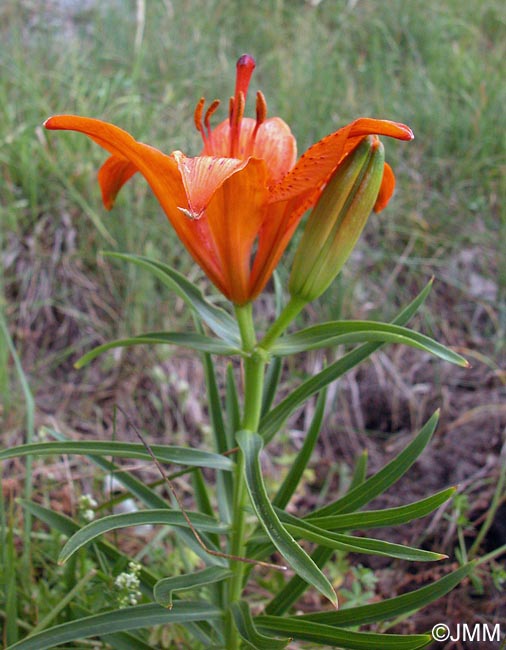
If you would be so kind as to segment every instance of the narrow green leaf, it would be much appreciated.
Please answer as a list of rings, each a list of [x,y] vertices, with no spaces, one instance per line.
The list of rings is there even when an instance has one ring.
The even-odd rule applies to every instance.
[[[365,632],[356,632],[314,622],[307,620],[301,620],[297,617],[284,618],[271,616],[258,616],[253,620],[260,629],[276,633],[288,632],[296,639],[352,650],[416,650],[427,646],[432,640],[431,635],[408,635],[380,634]]]
[[[287,397],[283,400],[273,409],[263,417],[260,423],[259,432],[266,442],[270,441],[283,424],[290,414],[310,397],[360,363],[381,347],[384,343],[366,343],[351,351],[312,377],[305,381]],[[432,286],[431,280],[418,295],[392,322],[396,325],[405,325],[424,302]]]
[[[323,420],[326,398],[326,388],[320,394],[317,401],[312,421],[302,446],[288,473],[275,496],[273,500],[273,506],[283,509],[288,503],[295,491],[306,468],[316,444]]]
[[[373,528],[388,527],[406,523],[425,516],[429,514],[454,495],[456,488],[452,487],[421,500],[402,506],[385,509],[357,512],[311,519],[311,524],[325,531],[332,531],[337,532],[351,530],[363,530]],[[296,518],[281,510],[276,508],[276,512],[281,521],[296,525],[304,520]],[[265,543],[266,535],[256,536],[251,540],[257,543]]]
[[[400,454],[374,475],[336,501],[314,511],[307,516],[307,520],[329,515],[353,512],[381,494],[398,480],[412,465],[428,444],[437,425],[440,411],[436,411],[427,422],[416,437]]]
[[[241,418],[239,398],[235,381],[234,370],[232,364],[227,365],[226,384],[226,412],[227,416],[226,421],[226,427],[227,448],[230,449],[235,446],[235,432],[239,430]]]
[[[153,509],[166,507],[167,509],[171,509],[167,501],[157,493],[144,482],[138,479],[131,473],[124,470],[116,464],[103,457],[94,455],[87,456],[94,464],[108,472],[110,476],[114,476],[114,480],[121,484],[127,492],[136,497],[146,506]],[[57,431],[44,428],[48,433],[60,441],[68,441],[67,436]]]
[[[220,339],[212,338],[205,335],[193,332],[164,332],[151,332],[113,341],[107,343],[96,347],[84,354],[74,365],[79,370],[101,354],[109,350],[122,347],[130,347],[140,345],[174,345],[191,349],[196,351],[227,356],[241,354],[241,350],[237,347],[230,344]]]
[[[248,605],[245,601],[233,602],[230,608],[239,634],[249,648],[256,650],[281,650],[293,639],[289,638],[280,639],[262,634],[256,629],[255,624]]]
[[[202,356],[208,399],[209,411],[213,435],[214,447],[220,455],[228,451],[228,445],[226,428],[223,416],[223,407],[217,382],[214,365],[209,354],[203,354]],[[233,475],[217,472],[217,499],[220,518],[227,523],[232,520],[233,482]],[[234,468],[234,463],[229,457],[220,456],[227,459]]]
[[[406,505],[385,509],[355,512],[347,514],[311,518],[311,523],[325,530],[331,530],[335,532],[356,529],[362,530],[402,524],[425,516],[429,514],[452,497],[455,492],[456,488],[452,487],[425,498]]]
[[[104,458],[98,456],[90,455],[89,457],[95,464],[113,474],[116,481],[125,487],[126,490],[136,497],[149,508],[154,509],[166,508],[171,509],[169,505],[164,498],[159,495],[147,485],[133,476],[130,472],[122,471],[120,467]],[[177,537],[181,539],[182,543],[188,546],[207,564],[225,564],[222,560],[209,554],[199,545],[192,532],[183,528],[175,528],[174,533]],[[203,540],[209,548],[216,548],[217,544],[217,539],[214,534],[209,534],[209,544],[206,535],[202,534]],[[57,437],[60,441],[66,439],[60,432],[51,431],[52,435]],[[205,514],[213,515],[210,511]],[[199,471],[197,467],[192,469],[195,470]]]
[[[154,597],[157,603],[164,607],[172,608],[173,604],[172,593],[178,591],[187,591],[225,580],[233,575],[228,568],[216,567],[209,567],[199,571],[162,579],[157,582],[154,588]]]
[[[69,537],[78,532],[80,529],[79,525],[65,515],[53,511],[38,504],[21,500],[20,502],[23,508],[48,525],[50,528],[58,531]],[[124,562],[125,566],[130,558],[124,554],[111,544],[105,541],[99,540],[95,543],[100,551],[115,564]],[[154,585],[158,579],[154,574],[145,567],[142,567],[140,574],[141,586],[146,594],[151,596]]]
[[[228,313],[212,304],[205,298],[200,290],[186,278],[166,264],[141,256],[112,252],[104,252],[106,256],[130,262],[153,273],[163,284],[180,296],[191,309],[220,337],[233,345],[240,345],[240,336],[236,322]]]
[[[294,575],[285,585],[272,599],[267,605],[265,609],[265,613],[270,615],[279,616],[283,615],[299,598],[306,590],[308,585],[298,575]],[[319,546],[311,553],[311,559],[319,568],[323,568],[334,554],[334,550],[326,547]]]
[[[276,341],[271,349],[272,354],[282,356],[290,355],[305,351],[335,346],[341,344],[372,342],[387,342],[407,345],[432,354],[446,361],[465,367],[469,365],[464,358],[431,338],[401,326],[371,321],[334,321],[313,326],[292,334],[283,336]]]
[[[242,431],[237,434],[236,438],[245,458],[245,474],[246,484],[251,501],[257,515],[266,532],[277,549],[299,576],[317,589],[337,607],[337,597],[330,582],[306,553],[286,530],[279,520],[269,500],[263,480],[260,464],[260,455],[263,445],[261,437],[256,432]]]
[[[323,624],[347,627],[367,624],[390,619],[416,611],[444,596],[463,580],[473,569],[474,563],[470,563],[461,567],[437,581],[413,591],[379,602],[341,610],[337,612],[333,611],[306,614],[296,618],[303,620],[309,620]]]
[[[363,516],[358,526],[365,527],[369,517],[375,517],[370,512],[357,513],[351,511],[364,505],[393,484],[406,472],[423,450],[428,443],[435,427],[437,412],[428,422],[415,439],[394,459],[375,475],[351,490],[345,495],[333,503],[313,512],[305,518],[308,522],[320,521],[322,516],[334,517],[340,513],[353,513],[347,516]],[[273,615],[282,615],[299,598],[306,589],[306,585],[298,576],[294,576],[266,607],[266,612]],[[324,566],[333,554],[332,548],[319,547],[312,553],[312,558],[318,566]],[[344,525],[351,523],[345,521]]]
[[[4,632],[2,636],[7,643],[13,643],[17,641],[19,637],[18,622],[18,587],[16,579],[16,551],[14,541],[14,525],[10,524],[7,528],[6,533],[6,538],[1,540],[5,545],[5,564],[2,568],[4,573],[3,578],[3,583],[5,591],[5,600],[4,604],[6,617]]]
[[[47,650],[59,645],[80,639],[105,635],[113,633],[172,623],[186,623],[192,621],[204,621],[220,618],[222,614],[221,610],[205,602],[177,601],[170,611],[157,604],[151,604],[141,605],[89,616],[73,621],[59,625],[24,639],[10,646],[5,650]]]
[[[335,550],[381,556],[412,561],[438,561],[448,556],[429,551],[375,539],[362,537],[358,537],[325,531],[313,526],[308,526],[305,521],[303,525],[294,525],[290,523],[284,523],[286,530],[292,534],[296,539],[304,539]]]
[[[59,563],[63,563],[80,548],[102,534],[124,527],[144,525],[167,525],[188,528],[188,523],[181,512],[165,509],[151,509],[134,512],[115,514],[93,521],[77,531],[66,543],[60,553]],[[187,514],[192,524],[198,531],[220,533],[226,533],[229,529],[224,525],[209,517],[200,513],[188,512]]]
[[[350,491],[365,481],[367,473],[368,459],[368,452],[365,448],[358,458],[355,465],[351,481],[349,486],[348,491]]]
[[[274,400],[281,375],[283,364],[281,357],[275,357],[270,360],[266,374],[265,379],[261,409],[261,416],[263,417],[270,409]]]
[[[87,441],[45,442],[22,445],[0,451],[0,460],[29,455],[53,455],[66,454],[97,455],[104,456],[111,455],[117,457],[142,459],[152,462],[151,456],[142,444],[116,441]],[[155,444],[151,448],[156,458],[161,462],[231,471],[234,467],[234,463],[229,458],[203,450],[190,448]]]
[[[138,635],[127,632],[117,632],[110,634],[101,636],[101,639],[110,645],[116,650],[153,650],[151,645],[149,645],[142,640]],[[72,610],[73,614],[77,614],[81,618],[92,615],[92,612],[78,605],[72,604]]]

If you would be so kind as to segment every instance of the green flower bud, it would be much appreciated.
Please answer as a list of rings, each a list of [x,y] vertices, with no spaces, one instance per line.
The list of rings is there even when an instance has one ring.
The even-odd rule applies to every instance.
[[[295,255],[289,283],[289,289],[292,296],[304,301],[309,302],[321,295],[333,281],[350,255],[377,201],[382,182],[384,169],[384,147],[376,136],[367,136],[344,160],[330,179],[308,220]]]

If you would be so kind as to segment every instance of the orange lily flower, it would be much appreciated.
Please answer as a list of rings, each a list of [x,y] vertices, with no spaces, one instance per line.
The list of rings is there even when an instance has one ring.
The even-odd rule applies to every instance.
[[[188,157],[178,150],[168,155],[137,141],[125,131],[101,120],[71,115],[55,115],[44,122],[47,129],[79,131],[87,135],[111,154],[99,171],[98,176],[105,208],[110,210],[121,187],[138,171],[145,177],[182,242],[216,287],[235,304],[242,305],[252,300],[261,292],[278,263],[304,212],[315,204],[327,182],[346,156],[368,135],[383,135],[405,140],[412,140],[413,134],[407,126],[390,121],[360,118],[312,145],[296,163],[296,141],[287,124],[278,117],[266,119],[266,103],[262,93],[257,92],[256,119],[244,117],[245,100],[255,63],[251,56],[243,55],[238,60],[235,92],[230,101],[229,117],[215,128],[211,129],[210,118],[219,105],[218,99],[211,103],[204,116],[204,97],[198,102],[195,112],[195,124],[205,144],[200,156]],[[376,209],[383,209],[394,189],[394,175],[386,165]]]

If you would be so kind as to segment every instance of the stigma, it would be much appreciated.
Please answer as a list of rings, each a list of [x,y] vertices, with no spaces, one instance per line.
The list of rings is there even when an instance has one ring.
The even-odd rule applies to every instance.
[[[236,66],[236,79],[234,95],[229,99],[228,134],[227,152],[229,157],[242,159],[252,155],[258,129],[265,120],[267,115],[267,105],[263,94],[258,90],[256,97],[256,119],[254,128],[247,128],[248,135],[245,140],[241,141],[241,132],[246,122],[253,122],[248,118],[244,118],[245,105],[252,75],[256,65],[254,58],[248,54],[244,54],[238,60]],[[195,109],[194,118],[196,129],[200,132],[206,153],[210,155],[217,155],[217,150],[223,155],[223,147],[213,142],[213,132],[210,121],[212,116],[220,104],[220,100],[214,100],[204,114],[205,98],[201,97]]]

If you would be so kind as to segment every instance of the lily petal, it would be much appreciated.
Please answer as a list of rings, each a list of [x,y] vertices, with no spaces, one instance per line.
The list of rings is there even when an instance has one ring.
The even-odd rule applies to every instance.
[[[392,169],[388,163],[384,163],[384,170],[380,189],[374,208],[374,212],[381,212],[388,204],[394,192],[395,186],[395,176]]]
[[[312,189],[305,194],[286,201],[271,203],[267,206],[267,214],[259,234],[259,239],[257,251],[251,274],[250,287],[250,295],[254,298],[262,291],[273,272],[292,237],[303,215],[315,202],[321,191]]]
[[[117,195],[123,185],[138,171],[136,166],[127,159],[112,155],[107,159],[98,172],[98,178],[102,193],[103,204],[107,210],[111,210],[114,204]]]
[[[282,119],[276,117],[265,120],[260,126],[256,135],[253,153],[254,156],[265,160],[269,173],[269,184],[273,184],[278,182],[294,167],[297,157],[297,146],[296,141],[289,127]]]
[[[189,211],[187,196],[176,161],[155,148],[136,141],[130,134],[115,125],[96,119],[70,115],[59,115],[49,118],[44,124],[46,128],[54,130],[68,130],[77,131],[85,134],[119,160],[126,160],[140,172],[146,179],[182,242],[192,256],[221,291],[224,286],[223,277],[207,224],[188,218],[180,209]],[[106,169],[106,174],[115,166],[119,171],[119,162],[110,162],[111,169]],[[106,185],[107,193],[113,186],[112,178],[105,181],[111,185]],[[106,193],[106,201],[111,197]],[[123,172],[127,169],[125,164]]]
[[[414,137],[412,131],[405,125],[391,121],[366,118],[360,118],[324,138],[309,148],[301,157],[293,169],[273,189],[270,200],[272,202],[283,200],[305,193],[311,188],[322,187],[346,155],[358,145],[362,139],[368,135],[384,135],[403,140],[410,140]]]
[[[265,160],[268,172],[268,186],[276,183],[292,169],[296,161],[297,151],[296,141],[288,125],[280,118],[275,117],[268,119],[261,123],[253,141],[254,132],[257,127],[256,119],[248,118],[242,118],[241,123],[237,153],[238,158],[244,159],[251,156]],[[203,155],[210,155],[222,157],[228,157],[230,153],[230,145],[231,131],[229,121],[225,120],[212,130],[207,143],[203,151]]]
[[[228,288],[222,292],[237,305],[251,301],[250,288],[251,258],[254,244],[265,218],[268,194],[266,183],[267,171],[265,162],[251,157],[243,167],[229,177],[215,192],[205,211],[205,221],[208,226],[224,277],[224,284]]]
[[[204,156],[189,158],[179,151],[175,151],[171,155],[177,163],[187,196],[189,215],[191,219],[200,219],[204,212],[211,198],[218,188],[233,174],[246,166],[248,160],[240,160],[231,158]]]

